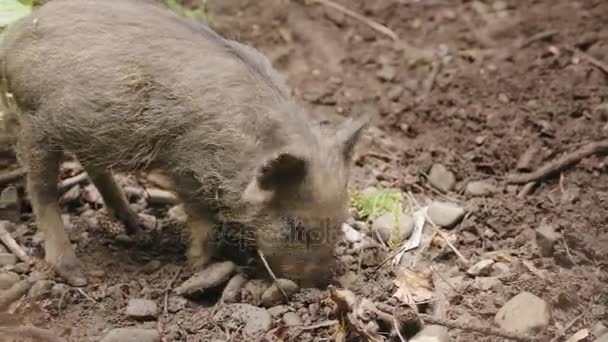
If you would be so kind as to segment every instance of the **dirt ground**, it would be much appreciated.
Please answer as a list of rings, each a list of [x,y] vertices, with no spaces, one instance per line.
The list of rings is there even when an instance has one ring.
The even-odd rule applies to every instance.
[[[453,230],[446,230],[458,250],[474,263],[490,252],[501,252],[508,256],[509,272],[489,289],[480,286],[449,248],[432,247],[424,252],[413,250],[403,258],[423,257],[441,277],[433,277],[436,288],[445,287],[444,277],[451,280],[441,302],[443,318],[466,324],[495,327],[494,315],[510,298],[526,290],[545,300],[551,308],[551,323],[534,336],[538,341],[549,341],[566,328],[565,337],[601,322],[608,325],[608,157],[593,154],[560,173],[540,180],[530,193],[519,194],[524,186],[507,184],[504,177],[516,172],[519,158],[532,147],[538,147],[529,167],[535,169],[589,142],[605,139],[608,134],[608,72],[584,56],[608,63],[608,2],[599,0],[448,1],[430,0],[337,1],[350,9],[393,30],[400,42],[329,6],[297,4],[278,0],[209,0],[210,25],[226,36],[254,45],[270,57],[277,69],[284,73],[294,93],[315,114],[332,121],[340,115],[371,114],[375,117],[358,150],[353,185],[360,188],[371,186],[396,187],[414,194],[419,200],[448,199],[467,209],[467,215]],[[158,217],[156,234],[148,245],[131,244],[115,237],[121,232],[102,225],[102,205],[97,205],[93,189],[82,184],[82,199],[63,205],[78,254],[90,268],[91,284],[80,290],[73,289],[60,296],[48,295],[34,301],[25,297],[10,309],[31,324],[52,330],[67,341],[98,341],[113,327],[144,327],[158,329],[164,341],[244,341],[238,324],[216,319],[216,292],[189,301],[170,294],[165,305],[165,290],[188,278],[188,274],[179,271],[184,262],[182,239],[166,216],[169,206],[141,207],[142,212]],[[350,271],[349,287],[356,295],[382,303],[393,303],[395,269],[388,265],[374,273],[374,268],[389,254],[379,248],[346,257],[350,250],[344,241],[338,249],[344,272]],[[285,309],[297,313],[306,327],[335,318],[327,302],[328,290],[302,289],[289,302]],[[331,325],[308,329],[287,328],[277,316],[267,340],[319,341],[334,340],[337,327]],[[26,206],[14,237],[34,256],[43,257],[41,242]],[[155,301],[160,309],[157,319],[140,322],[125,316],[128,299],[144,297]],[[455,190],[443,194],[431,187],[425,175],[435,163],[441,163],[456,175]],[[550,257],[542,256],[535,241],[535,229],[550,223],[563,237]],[[504,341],[498,337],[451,327],[449,331],[452,341]],[[498,191],[486,196],[471,196],[464,190],[468,182],[480,180],[495,185]],[[143,267],[155,259],[160,265],[151,271]],[[569,48],[581,49],[586,55],[574,54]]]

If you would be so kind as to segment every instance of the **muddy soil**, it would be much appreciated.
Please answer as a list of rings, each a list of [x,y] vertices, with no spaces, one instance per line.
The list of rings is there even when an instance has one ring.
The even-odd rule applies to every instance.
[[[286,77],[295,94],[317,117],[331,121],[366,111],[375,117],[357,152],[353,186],[396,187],[414,195],[424,204],[434,200],[455,202],[467,210],[467,215],[449,234],[455,247],[472,263],[483,259],[492,251],[505,256],[506,273],[487,286],[473,276],[445,244],[405,254],[404,259],[422,258],[423,264],[435,266],[434,287],[440,298],[435,314],[460,323],[496,327],[495,314],[512,297],[526,290],[543,299],[551,309],[550,323],[531,337],[547,342],[565,330],[565,337],[601,322],[608,326],[608,157],[595,154],[555,175],[541,180],[528,193],[519,194],[524,186],[507,184],[504,177],[517,171],[518,160],[533,146],[537,150],[528,167],[534,169],[589,142],[605,139],[608,134],[608,72],[567,48],[575,48],[608,64],[608,2],[597,0],[476,1],[340,0],[341,4],[394,31],[400,42],[331,7],[276,0],[209,0],[209,24],[221,33],[260,48]],[[217,298],[222,289],[186,299],[166,291],[190,277],[182,271],[184,246],[179,228],[168,216],[169,205],[151,206],[135,199],[133,204],[155,224],[152,240],[144,244],[124,240],[119,224],[108,223],[93,187],[83,183],[75,200],[62,204],[78,254],[88,266],[91,281],[87,287],[23,298],[9,309],[22,320],[50,330],[67,341],[98,341],[113,328],[130,327],[157,329],[164,341],[244,341],[242,323],[224,312]],[[266,340],[320,341],[336,339],[337,325],[314,325],[335,319],[327,290],[301,289],[272,319]],[[381,303],[395,303],[394,266],[375,267],[389,254],[380,247],[355,252],[349,242],[342,242],[337,251],[343,264],[337,279],[359,296]],[[26,205],[14,236],[35,257],[43,258],[41,241]],[[456,186],[445,194],[429,185],[428,172],[433,164],[442,164],[456,176]],[[125,311],[131,298],[145,298],[157,303],[158,314],[149,320],[133,320]],[[535,230],[545,223],[562,235],[550,255],[542,254],[537,244]],[[451,341],[505,341],[497,336],[449,327]],[[472,180],[492,184],[497,190],[484,196],[473,196],[465,189]],[[282,312],[295,312],[305,329],[287,325]],[[254,299],[244,298],[241,302],[257,304]]]

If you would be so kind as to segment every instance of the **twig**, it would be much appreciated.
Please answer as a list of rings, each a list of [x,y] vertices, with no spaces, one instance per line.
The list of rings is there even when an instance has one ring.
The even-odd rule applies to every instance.
[[[406,342],[406,341],[401,333],[401,325],[398,321],[395,315],[393,315],[392,320],[393,318],[393,322],[394,328],[398,337],[401,342]]]
[[[563,46],[564,49],[570,52],[578,55],[592,65],[596,67],[606,74],[608,74],[608,66],[605,62],[601,61],[590,55],[576,48],[568,46]]]
[[[373,29],[389,37],[395,41],[399,41],[398,35],[393,31],[387,27],[361,15],[334,2],[330,0],[312,0],[313,3],[318,3],[323,5],[334,9],[342,13],[355,19],[360,21],[369,26]]]
[[[608,140],[600,140],[602,141],[593,142],[586,145],[553,161],[550,162],[533,172],[529,173],[511,175],[506,178],[508,184],[523,184],[534,181],[540,180],[563,170],[569,166],[574,164],[585,158],[595,154],[608,152]]]
[[[485,327],[475,326],[471,324],[467,323],[461,323],[454,321],[435,317],[425,314],[419,314],[419,316],[422,320],[432,324],[436,324],[452,329],[457,329],[469,332],[473,332],[480,333],[486,335],[492,335],[511,340],[524,342],[533,341],[533,339],[529,337],[509,333],[505,331],[490,327]]]
[[[174,282],[176,281],[182,270],[181,266],[176,272],[167,285],[165,289],[164,300],[164,313],[168,315],[168,298],[169,292],[170,292]]]
[[[257,252],[260,258],[271,277],[284,297],[287,302],[289,298],[284,290],[279,283],[278,280],[274,274],[264,256],[263,252],[259,249],[257,249]]]
[[[558,31],[554,30],[549,30],[545,31],[542,31],[537,33],[522,41],[522,42],[518,44],[518,48],[522,49],[527,47],[537,41],[548,39],[558,34]]]
[[[76,185],[85,182],[88,178],[88,174],[85,172],[81,172],[75,176],[65,179],[59,182],[58,187],[58,188],[60,192],[64,192]]]
[[[432,66],[432,68],[428,77],[425,81],[423,87],[422,93],[418,99],[418,102],[422,102],[426,101],[432,90],[435,84],[437,77],[440,72],[442,68],[442,64],[440,59],[437,57]]]
[[[82,288],[76,288],[76,291],[80,293],[83,297],[97,304],[97,301],[85,292],[84,291]]]
[[[525,184],[517,195],[518,198],[522,199],[528,196],[534,189],[534,187],[538,184],[534,181],[532,181]]]
[[[584,316],[585,312],[583,312],[577,316],[568,323],[558,335],[553,338],[550,342],[557,342],[560,338],[564,336],[567,331],[579,320]]]
[[[26,172],[23,168],[18,168],[18,169],[1,174],[0,175],[0,186],[8,184],[16,181],[25,176]]]
[[[21,260],[26,263],[32,265],[34,262],[21,247],[15,240],[8,231],[8,227],[13,224],[9,221],[0,221],[0,241],[14,254]]]
[[[33,339],[37,341],[58,342],[63,342],[66,341],[54,335],[51,331],[33,326],[29,324],[28,326],[8,328],[0,328],[0,332],[4,335],[10,335],[21,338],[29,338]]]
[[[462,255],[456,247],[451,243],[447,237],[439,228],[430,218],[427,212],[422,213],[424,214],[426,219],[431,225],[435,231],[440,237],[446,241],[446,243],[458,257],[466,265],[470,264],[469,263],[468,259]],[[417,201],[414,196],[410,193],[408,193],[408,196],[410,196],[418,208],[421,208],[420,204]]]

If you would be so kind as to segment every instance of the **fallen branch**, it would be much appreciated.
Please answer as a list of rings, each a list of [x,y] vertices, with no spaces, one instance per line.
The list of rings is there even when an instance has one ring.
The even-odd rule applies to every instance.
[[[21,260],[26,263],[32,265],[34,262],[27,254],[11,235],[8,231],[8,227],[12,225],[11,221],[7,221],[3,220],[5,221],[0,221],[0,241],[14,254]]]
[[[599,60],[592,56],[576,48],[568,46],[566,46],[562,47],[566,50],[570,52],[578,55],[587,62],[601,70],[604,73],[608,75],[608,64],[600,60]]]
[[[399,41],[398,35],[393,31],[387,27],[362,15],[357,13],[338,4],[330,0],[312,0],[313,3],[318,3],[331,8],[362,22],[378,32],[379,32],[389,37],[395,41]]]
[[[21,168],[19,168],[15,170],[0,174],[0,186],[2,186],[16,181],[22,178],[26,173],[25,169]]]
[[[64,342],[66,341],[58,337],[48,330],[36,327],[31,325],[20,327],[12,327],[10,328],[0,327],[0,332],[3,335],[7,335],[20,338],[30,338],[37,341],[56,342]]]
[[[588,144],[574,151],[563,156],[558,159],[548,163],[531,173],[517,174],[512,175],[506,178],[508,184],[523,184],[542,179],[561,171],[585,158],[598,153],[608,153],[608,140],[603,140]]]

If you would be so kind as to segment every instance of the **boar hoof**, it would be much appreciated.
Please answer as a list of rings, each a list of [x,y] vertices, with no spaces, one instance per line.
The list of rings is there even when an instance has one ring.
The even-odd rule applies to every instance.
[[[64,256],[55,267],[55,272],[69,284],[75,287],[81,287],[87,285],[87,281],[84,275],[83,267],[80,261],[74,256]]]

